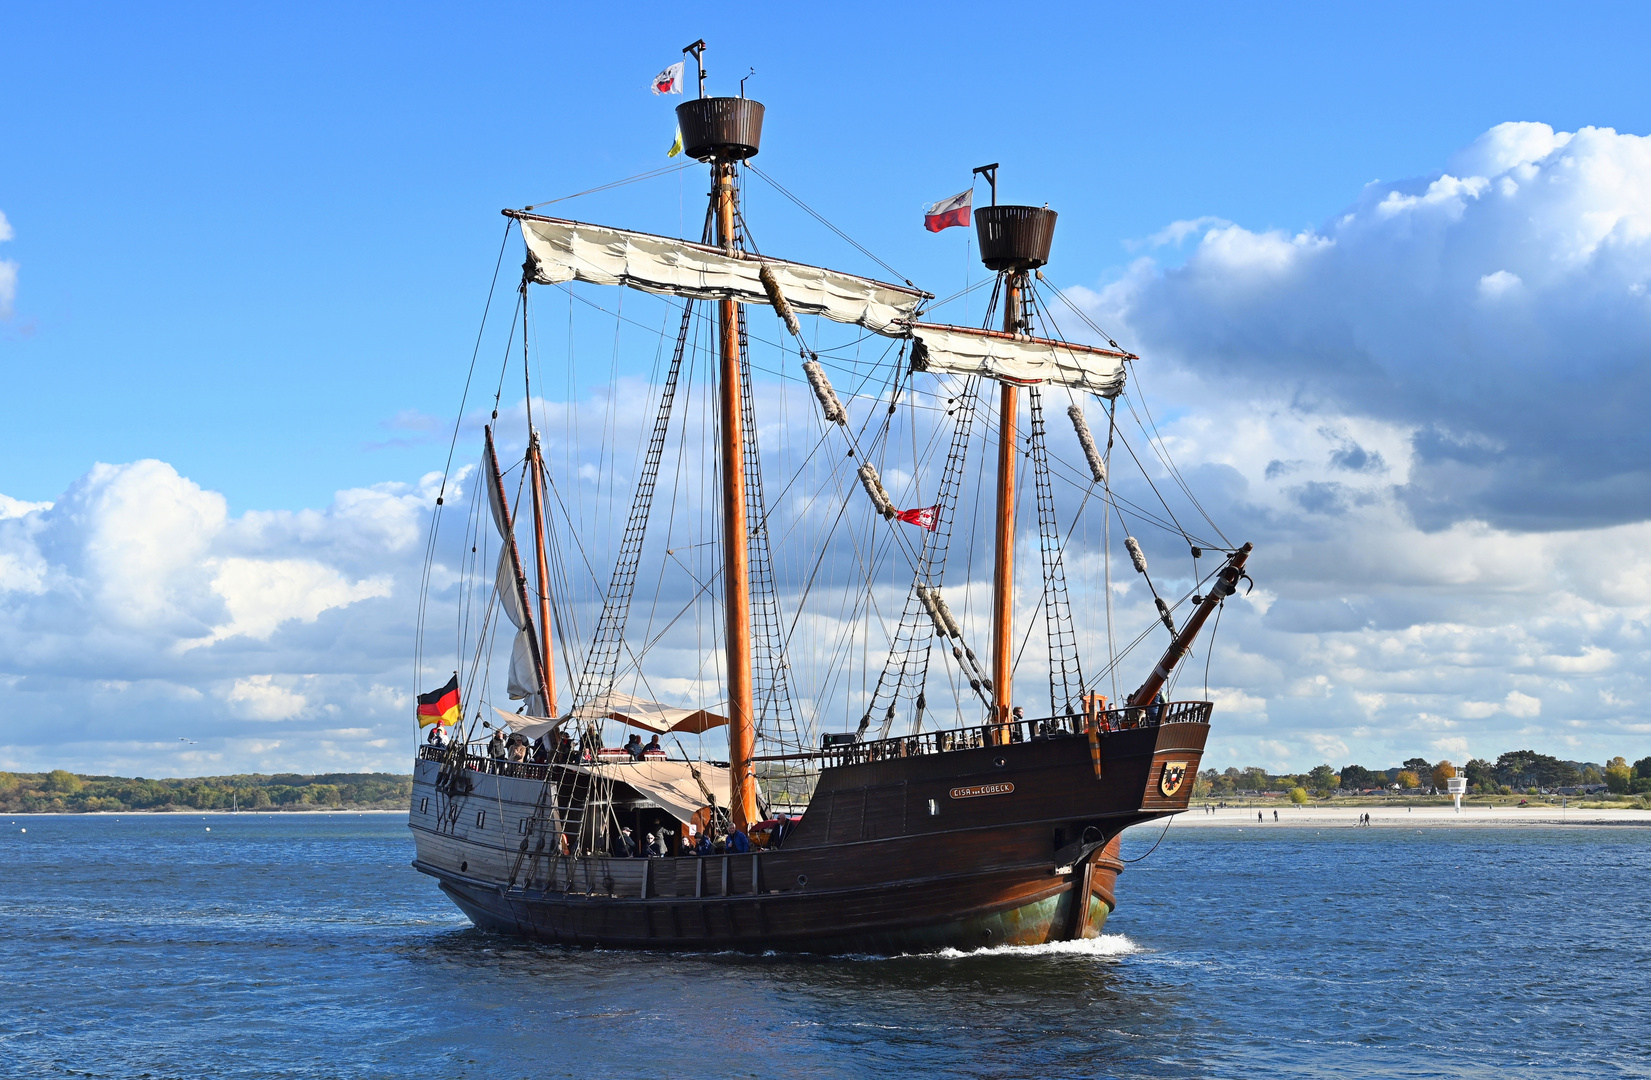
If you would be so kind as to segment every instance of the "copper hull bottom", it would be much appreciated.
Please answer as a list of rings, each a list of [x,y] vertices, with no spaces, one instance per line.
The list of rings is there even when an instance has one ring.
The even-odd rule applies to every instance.
[[[842,918],[845,908],[864,907],[873,897],[803,897],[652,901],[578,897],[505,895],[498,889],[478,883],[442,880],[441,889],[480,929],[564,945],[597,948],[722,951],[900,954],[1009,945],[1024,946],[1099,936],[1113,907],[1098,891],[1088,892],[1086,916],[1079,923],[1072,908],[1079,891],[1068,883],[1036,900],[996,910],[982,910],[938,923],[926,920],[899,927],[900,914],[891,912],[879,919],[882,929],[832,934],[821,930]],[[786,934],[784,926],[803,928]]]

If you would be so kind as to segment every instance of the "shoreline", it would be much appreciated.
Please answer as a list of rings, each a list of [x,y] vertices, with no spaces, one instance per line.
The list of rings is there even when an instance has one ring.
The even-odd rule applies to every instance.
[[[1370,813],[1371,828],[1506,828],[1540,826],[1651,826],[1651,811],[1631,809],[1536,807],[1492,807],[1464,805],[1459,814],[1451,806],[1377,807],[1368,810],[1357,807],[1300,807],[1289,804],[1279,806],[1217,809],[1212,813],[1196,806],[1173,817],[1177,827],[1312,827],[1316,826],[1357,828],[1360,815]],[[1131,828],[1142,829],[1154,827],[1156,822],[1147,822]]]

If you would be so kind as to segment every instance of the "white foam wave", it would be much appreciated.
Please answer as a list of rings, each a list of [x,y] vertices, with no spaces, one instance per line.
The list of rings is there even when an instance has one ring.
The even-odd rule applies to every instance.
[[[996,957],[1030,958],[1048,956],[1072,956],[1107,959],[1139,953],[1144,950],[1122,934],[1104,934],[1095,938],[1059,941],[1027,946],[1017,945],[987,946],[970,950],[948,948],[926,953],[905,953],[893,955],[863,954],[840,954],[834,959],[867,962],[901,960],[951,960]]]
[[[1009,945],[985,947],[973,950],[944,949],[932,955],[946,959],[994,956],[1031,957],[1055,955],[1109,958],[1134,954],[1143,950],[1122,934],[1104,934],[1094,938],[1058,941],[1029,946]]]

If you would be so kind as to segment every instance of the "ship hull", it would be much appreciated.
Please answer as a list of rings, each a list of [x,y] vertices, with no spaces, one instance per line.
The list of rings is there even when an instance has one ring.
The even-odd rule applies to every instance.
[[[893,953],[1034,944],[1096,936],[1116,904],[1118,836],[1126,827],[1185,809],[1207,733],[1207,723],[1175,723],[1102,735],[1100,777],[1086,738],[1060,738],[841,764],[823,769],[807,811],[780,848],[739,854],[665,858],[561,857],[534,832],[543,781],[466,769],[460,795],[445,794],[441,762],[417,761],[411,822],[417,848],[415,868],[436,878],[449,898],[480,928],[573,946],[651,949]],[[1167,770],[1185,776],[1168,795]]]

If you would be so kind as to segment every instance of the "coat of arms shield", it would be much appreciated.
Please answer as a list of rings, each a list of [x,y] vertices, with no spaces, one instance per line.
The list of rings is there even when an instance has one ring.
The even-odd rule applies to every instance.
[[[1171,761],[1164,763],[1159,784],[1160,790],[1165,797],[1173,797],[1181,788],[1185,780],[1189,762],[1183,761]]]

